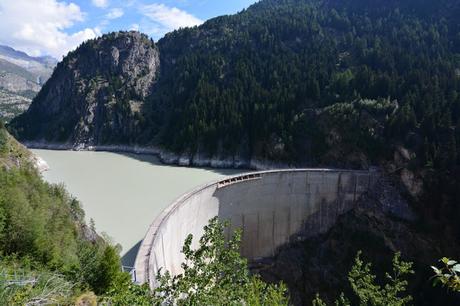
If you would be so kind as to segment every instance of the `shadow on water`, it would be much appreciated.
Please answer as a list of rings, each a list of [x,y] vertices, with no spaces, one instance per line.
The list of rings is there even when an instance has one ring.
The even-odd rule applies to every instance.
[[[134,267],[136,257],[139,249],[142,242],[142,240],[141,240],[133,246],[121,259],[122,265],[128,267]]]
[[[158,157],[154,155],[146,154],[140,154],[120,152],[113,152],[116,154],[122,155],[122,156],[134,159],[138,161],[148,163],[152,165],[159,166],[175,168],[187,168],[182,166],[181,166],[162,163]],[[251,171],[251,170],[247,169],[223,168],[199,167],[186,167],[189,168],[204,169],[218,174],[225,175],[234,175]]]

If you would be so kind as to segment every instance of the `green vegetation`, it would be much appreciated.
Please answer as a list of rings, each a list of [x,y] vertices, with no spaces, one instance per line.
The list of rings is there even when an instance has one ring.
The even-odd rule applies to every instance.
[[[444,265],[440,268],[433,266],[431,267],[435,273],[433,281],[433,285],[437,285],[440,284],[445,287],[455,292],[460,292],[460,265],[457,261],[444,257],[439,261]]]
[[[219,222],[215,217],[204,229],[204,233],[199,242],[199,247],[195,250],[191,248],[193,236],[189,235],[185,242],[182,252],[185,256],[185,261],[182,265],[183,273],[176,276],[171,276],[168,271],[158,276],[159,285],[155,292],[155,300],[157,304],[176,305],[278,305],[288,305],[287,291],[284,285],[273,285],[265,284],[259,277],[250,275],[246,259],[241,257],[240,252],[241,233],[237,230],[229,240],[225,241],[224,229],[229,224]]]
[[[364,263],[360,257],[360,251],[356,256],[354,265],[348,275],[348,279],[357,301],[356,303],[363,306],[367,305],[380,306],[400,306],[407,305],[413,300],[410,295],[403,296],[409,283],[405,279],[406,276],[415,273],[412,269],[412,263],[401,261],[399,253],[396,253],[393,259],[393,274],[386,273],[385,276],[387,283],[383,286],[376,283],[376,276],[372,274],[370,263]],[[350,301],[342,294],[339,299],[335,302],[335,305],[348,306],[352,305]],[[326,306],[326,304],[318,295],[313,301],[313,306]]]
[[[168,273],[157,276],[161,286],[153,293],[147,285],[139,286],[132,283],[129,274],[121,272],[120,260],[117,248],[107,244],[84,222],[84,213],[77,200],[69,196],[63,187],[45,183],[31,164],[29,152],[17,142],[0,125],[0,255],[2,259],[0,263],[0,303],[11,305],[38,303],[72,304],[77,300],[93,300],[98,299],[90,291],[98,295],[101,301],[110,305],[150,305],[154,304],[203,305],[239,305],[244,302],[248,305],[288,305],[286,288],[282,285],[278,286],[266,284],[259,278],[249,274],[246,260],[239,255],[241,233],[237,233],[226,243],[223,235],[225,226],[214,218],[206,228],[197,250],[191,250],[192,236],[187,237],[183,250],[186,260],[183,265],[184,274],[173,277]]]
[[[10,128],[19,138],[31,140],[45,139],[55,142],[75,141],[75,128],[87,125],[88,137],[83,135],[79,142],[95,141],[99,144],[159,144],[180,154],[228,156],[238,155],[240,161],[254,157],[304,166],[322,166],[350,168],[366,168],[372,165],[391,165],[395,169],[407,169],[423,181],[424,197],[417,207],[425,218],[421,223],[442,230],[448,228],[460,235],[459,227],[444,227],[445,223],[453,223],[459,216],[460,120],[460,41],[458,19],[460,8],[458,1],[448,0],[415,2],[379,1],[263,0],[236,15],[215,18],[198,27],[182,29],[168,34],[155,45],[146,36],[140,35],[138,48],[151,50],[149,57],[159,51],[161,67],[151,91],[146,89],[147,97],[135,92],[136,80],[144,75],[144,66],[136,77],[113,70],[110,62],[100,65],[99,52],[109,55],[114,42],[136,34],[111,33],[85,43],[71,53],[57,66],[54,77],[45,85],[28,112],[12,121]],[[82,107],[79,103],[95,103],[104,104],[105,111],[90,120],[76,110]],[[75,74],[71,72],[79,71],[79,81],[64,91],[53,90],[63,79]],[[401,146],[408,153],[409,160],[401,164],[393,158]],[[97,129],[97,137],[89,136]]]
[[[451,0],[406,1],[332,0],[263,0],[236,15],[215,18],[198,27],[182,29],[168,34],[158,42],[161,67],[151,95],[145,99],[133,91],[130,76],[124,77],[110,69],[99,69],[100,51],[108,51],[118,35],[113,33],[82,45],[59,64],[56,70],[57,85],[60,77],[74,74],[65,69],[71,64],[88,74],[82,74],[82,96],[89,97],[99,87],[111,105],[87,127],[101,130],[96,140],[102,143],[159,144],[178,153],[225,156],[239,155],[243,158],[257,157],[299,165],[353,168],[366,168],[370,165],[382,165],[400,179],[405,172],[405,185],[420,186],[424,193],[410,198],[419,218],[420,231],[443,237],[445,241],[457,241],[460,234],[458,223],[460,215],[460,45],[460,2]],[[121,304],[136,300],[140,305],[149,303],[153,297],[142,287],[133,286],[121,276],[115,277],[115,269],[102,265],[101,258],[115,258],[113,251],[107,251],[96,242],[85,244],[83,255],[75,255],[75,238],[82,234],[69,231],[59,232],[60,224],[48,225],[49,216],[31,203],[48,193],[44,206],[55,211],[54,198],[69,212],[70,201],[58,187],[35,182],[29,170],[12,169],[3,180],[22,181],[24,191],[10,187],[10,197],[27,212],[16,221],[3,212],[0,224],[21,231],[21,240],[4,231],[9,252],[37,256],[50,268],[73,274],[85,286],[113,292],[113,300]],[[83,125],[87,120],[74,111],[83,105],[71,104],[75,87],[61,93],[49,82],[37,97],[31,110],[12,122],[11,127],[22,138],[70,141],[77,124]],[[217,289],[205,287],[207,296],[194,297],[187,286],[205,286],[188,274],[176,279],[164,273],[162,280],[164,288],[170,290],[167,299],[207,299],[211,301]],[[437,279],[447,287],[457,275],[453,265],[444,267]],[[354,288],[370,290],[375,304],[388,293],[386,287],[380,287],[371,282],[368,288]],[[37,212],[38,218],[31,230],[24,228],[22,220]],[[51,241],[42,234],[50,226],[62,241]],[[185,248],[190,260],[203,261],[199,254]],[[146,36],[142,36],[143,47],[156,48]],[[87,264],[104,275],[95,275],[82,268]],[[255,289],[260,286],[249,278],[242,283]],[[404,161],[397,157],[400,148],[408,154]],[[63,95],[49,100],[48,93],[54,91]],[[63,226],[71,221],[56,213]],[[15,159],[1,162],[11,169]],[[245,298],[232,291],[228,298]],[[197,274],[200,266],[186,267]],[[133,113],[131,100],[139,100]],[[29,180],[34,188],[39,187],[37,192],[28,188]],[[70,249],[58,250],[60,245],[68,245]],[[64,111],[48,115],[50,109]],[[21,245],[22,237],[32,244]],[[52,251],[42,246],[50,242]],[[115,294],[113,287],[125,294]],[[363,264],[360,271],[369,272]]]
[[[85,224],[84,213],[77,200],[69,196],[62,186],[52,185],[44,182],[31,163],[30,153],[13,139],[4,128],[0,126],[0,257],[4,259],[0,263],[0,297],[9,304],[24,304],[37,299],[49,302],[68,301],[81,292],[90,290],[102,295],[113,286],[115,281],[125,276],[121,271],[120,259],[116,248],[108,244],[100,238]],[[21,281],[35,279],[34,284],[18,285]]]
[[[0,305],[25,305],[27,304],[40,305],[44,303],[50,303],[64,305],[73,303],[72,297],[74,293],[74,284],[65,279],[61,274],[54,273],[42,268],[29,266],[32,263],[24,259],[20,261],[11,257],[10,259],[3,259],[0,263]]]
[[[460,79],[454,72],[460,67],[458,25],[455,13],[460,9],[450,1],[429,1],[405,4],[393,0],[384,2],[364,1],[264,0],[237,15],[220,17],[206,22],[203,26],[172,32],[158,42],[162,58],[162,74],[152,100],[152,107],[159,105],[172,105],[162,139],[165,145],[179,152],[200,150],[214,153],[222,146],[228,155],[244,149],[258,156],[294,162],[299,161],[331,162],[324,153],[332,149],[326,137],[313,137],[315,133],[328,134],[340,124],[321,124],[323,110],[339,103],[351,104],[362,99],[378,100],[387,99],[393,103],[392,111],[377,119],[378,129],[373,131],[371,138],[361,141],[361,125],[366,125],[366,116],[374,117],[373,112],[363,111],[359,122],[346,131],[353,138],[352,149],[368,154],[374,162],[385,156],[385,149],[377,155],[371,153],[377,143],[394,144],[406,140],[408,135],[415,133],[430,145],[420,148],[421,163],[431,161],[437,166],[456,163],[458,120],[460,116]],[[337,109],[336,116],[345,120],[349,118],[348,108]],[[151,120],[156,124],[161,121],[161,114],[154,113]],[[444,11],[447,6],[452,7],[450,12]]]
[[[20,257],[29,257],[53,270],[75,278],[97,291],[107,287],[107,280],[112,272],[105,267],[107,254],[112,247],[106,245],[101,241],[89,241],[83,238],[87,229],[84,223],[84,215],[77,201],[69,197],[62,186],[51,186],[43,182],[39,175],[32,169],[22,167],[18,169],[2,170],[0,174],[0,250],[5,255],[15,254]]]
[[[121,280],[110,292],[105,301],[120,305],[237,305],[260,306],[264,305],[287,306],[289,301],[286,288],[283,284],[277,285],[268,284],[262,281],[258,276],[250,275],[246,259],[242,258],[239,252],[241,239],[241,234],[238,230],[227,242],[225,238],[224,231],[228,223],[221,223],[214,217],[204,229],[204,233],[199,241],[199,245],[196,249],[192,249],[193,235],[189,235],[185,241],[182,251],[186,260],[182,263],[183,273],[172,277],[168,271],[160,271],[157,277],[159,286],[151,293],[147,285],[140,286],[131,284],[128,280]]]

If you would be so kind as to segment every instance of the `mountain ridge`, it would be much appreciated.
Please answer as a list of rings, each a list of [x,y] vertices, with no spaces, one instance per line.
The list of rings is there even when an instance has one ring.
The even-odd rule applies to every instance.
[[[411,226],[417,234],[427,232],[443,239],[433,240],[435,256],[460,257],[451,245],[458,245],[460,230],[457,225],[460,214],[460,62],[460,19],[454,18],[460,3],[450,0],[401,1],[263,0],[236,15],[214,18],[197,27],[181,29],[170,33],[156,43],[140,33],[130,32],[111,33],[83,44],[61,62],[28,111],[11,122],[9,128],[21,141],[64,145],[68,148],[82,149],[100,146],[155,147],[175,153],[174,163],[193,165],[195,160],[215,161],[261,160],[301,167],[332,167],[365,170],[377,165],[395,185],[396,189],[413,208],[418,218]],[[388,236],[398,235],[396,228],[406,223],[386,215],[381,218],[389,223]],[[424,244],[413,245],[408,237],[405,247],[423,251]],[[132,75],[123,73],[122,64],[138,69]],[[423,302],[425,291],[415,289],[418,302]],[[395,251],[384,237],[377,235],[388,250]],[[353,237],[347,237],[342,243],[353,248]],[[336,245],[334,238],[325,237],[325,245]],[[366,232],[370,225],[365,224],[358,232]],[[344,229],[353,223],[346,219]],[[368,220],[366,213],[358,219]]]
[[[29,106],[33,97],[40,91],[41,87],[51,75],[54,67],[57,64],[57,60],[49,56],[36,57],[32,57],[21,51],[16,50],[8,46],[0,45],[0,119],[9,120],[26,110]]]
[[[140,123],[137,115],[141,110],[145,96],[149,93],[156,77],[156,67],[158,60],[155,46],[146,36],[139,33],[112,33],[95,40],[90,40],[71,52],[56,67],[53,76],[44,86],[29,109],[27,114],[39,114],[37,118],[28,122],[34,133],[41,136],[46,135],[49,140],[65,142],[71,137],[76,144],[93,145],[110,141],[111,133],[127,138],[126,130],[137,129]],[[39,122],[43,119],[53,124],[49,126],[44,122]]]

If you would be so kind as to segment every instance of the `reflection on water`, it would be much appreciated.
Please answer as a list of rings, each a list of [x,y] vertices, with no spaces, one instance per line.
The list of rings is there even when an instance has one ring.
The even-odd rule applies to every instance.
[[[87,215],[87,219],[91,218],[95,220],[97,232],[106,232],[116,243],[120,243],[127,258],[134,258],[136,251],[135,247],[144,236],[151,222],[166,206],[183,193],[194,188],[199,185],[241,172],[241,170],[227,170],[192,168],[163,165],[154,156],[100,152],[88,152],[37,150],[31,150],[48,162],[51,169],[43,174],[47,181],[54,183],[64,183],[68,191],[80,200]]]

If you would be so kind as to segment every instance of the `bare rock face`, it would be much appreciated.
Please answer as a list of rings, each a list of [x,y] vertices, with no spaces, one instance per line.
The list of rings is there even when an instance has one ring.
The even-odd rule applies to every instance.
[[[64,143],[72,143],[77,148],[109,143],[127,143],[132,140],[141,128],[142,116],[142,109],[146,98],[151,94],[153,86],[156,80],[160,63],[158,50],[154,43],[146,36],[138,32],[113,32],[97,39],[86,42],[69,54],[58,65],[52,76],[35,99],[27,112],[12,122],[12,127],[16,128],[17,136],[24,140],[30,139]]]
[[[14,93],[28,91],[37,92],[41,89],[40,85],[25,78],[15,74],[8,72],[0,72],[0,87]]]
[[[357,252],[362,251],[362,258],[372,263],[372,269],[379,281],[383,280],[384,273],[391,270],[391,260],[395,252],[401,252],[404,260],[412,261],[418,276],[409,278],[408,292],[413,296],[415,305],[459,305],[459,295],[447,295],[441,290],[432,286],[429,280],[432,275],[429,266],[445,254],[458,254],[459,248],[458,244],[445,243],[435,234],[418,230],[417,218],[407,202],[399,192],[399,188],[384,176],[374,187],[373,191],[360,197],[357,207],[339,217],[335,225],[325,234],[313,237],[303,241],[296,241],[280,249],[275,257],[259,264],[254,270],[260,272],[265,281],[276,282],[282,281],[288,286],[292,305],[309,305],[318,292],[328,305],[333,305],[342,291],[350,298],[354,297],[347,276]]]

